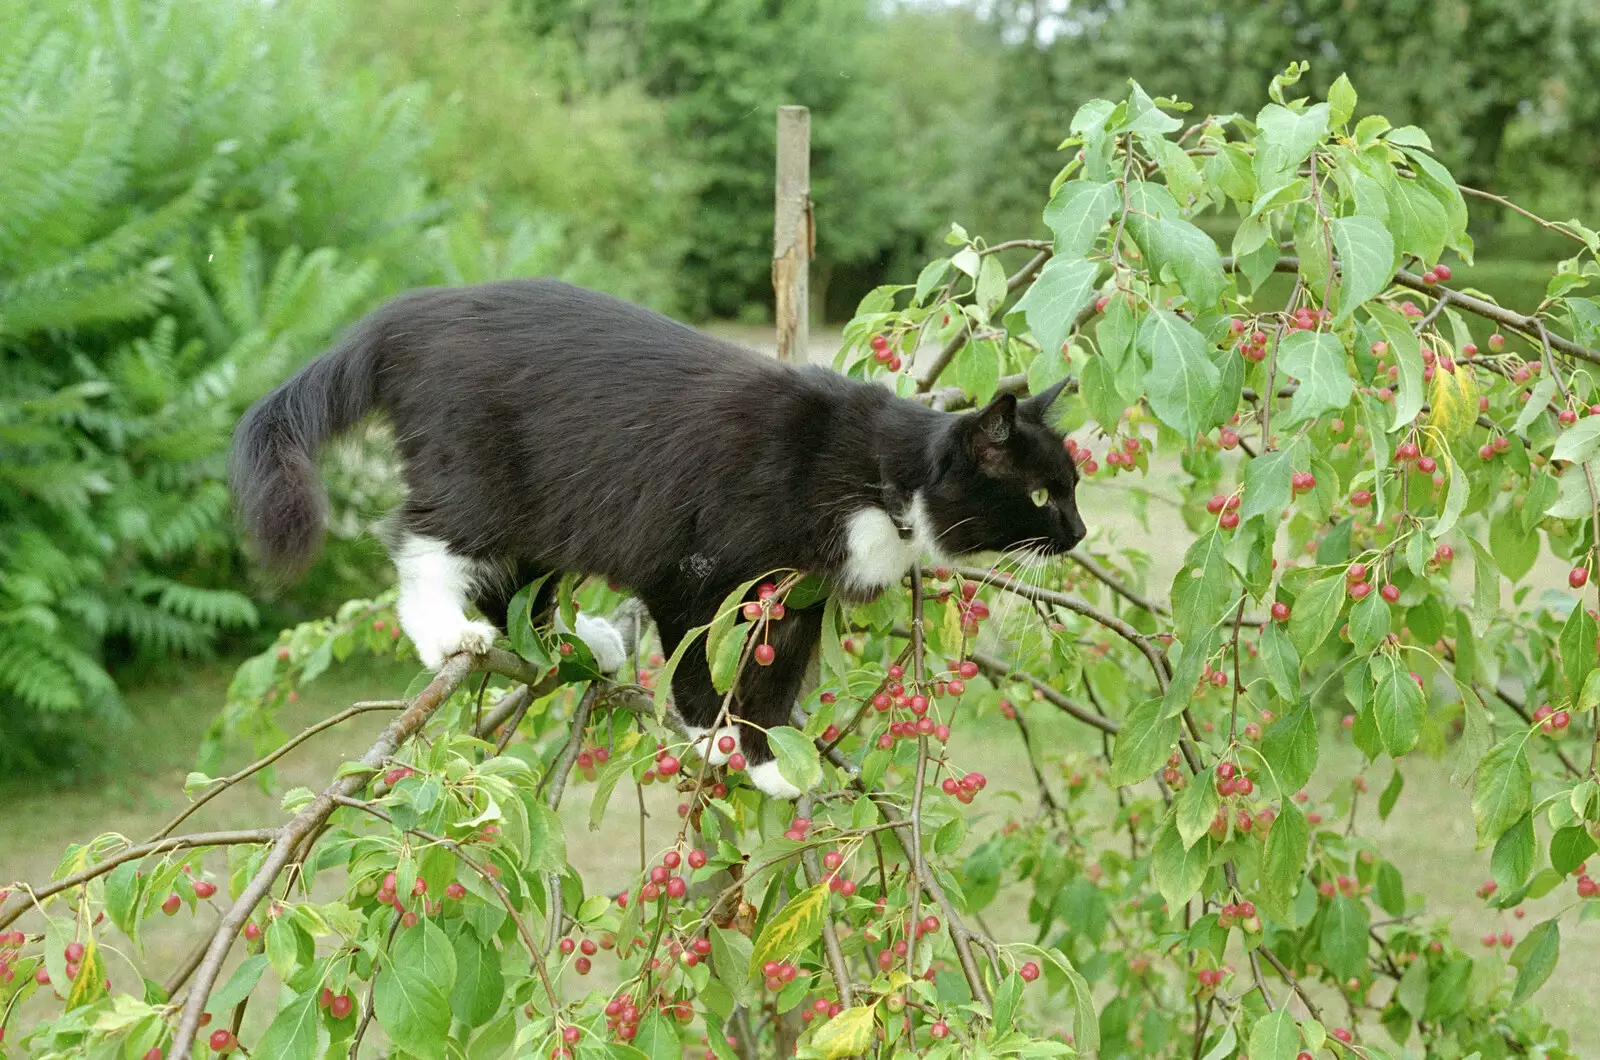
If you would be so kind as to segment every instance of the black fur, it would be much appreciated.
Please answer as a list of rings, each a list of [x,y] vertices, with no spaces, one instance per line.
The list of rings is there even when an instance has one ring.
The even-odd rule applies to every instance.
[[[251,408],[236,435],[231,479],[243,517],[265,563],[288,572],[304,568],[320,542],[324,505],[311,460],[320,444],[374,409],[393,421],[409,493],[397,517],[404,531],[445,540],[457,552],[517,574],[482,590],[479,609],[502,624],[508,592],[542,570],[604,575],[636,591],[652,613],[668,652],[742,581],[786,567],[837,576],[845,560],[844,526],[851,513],[875,505],[898,516],[919,489],[947,553],[957,554],[1033,545],[1048,553],[1069,550],[1085,535],[1075,504],[1076,467],[1043,416],[1058,390],[1021,402],[1005,394],[979,412],[949,415],[894,396],[886,388],[817,368],[796,369],[617,299],[554,281],[526,280],[407,293],[369,314],[337,346]],[[773,624],[777,661],[741,679],[735,713],[764,727],[785,722],[820,633],[820,606]],[[710,727],[720,706],[698,644],[687,651],[673,683],[677,706],[690,723]],[[771,757],[758,731],[747,731],[743,749],[753,765]],[[1040,487],[1050,491],[1042,507],[1029,495]]]

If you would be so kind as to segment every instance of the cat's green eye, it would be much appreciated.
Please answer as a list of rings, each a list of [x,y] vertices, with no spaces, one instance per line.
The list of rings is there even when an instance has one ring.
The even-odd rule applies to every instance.
[[[1032,491],[1031,498],[1035,506],[1042,507],[1048,503],[1050,497],[1048,489],[1044,488],[1039,488]]]

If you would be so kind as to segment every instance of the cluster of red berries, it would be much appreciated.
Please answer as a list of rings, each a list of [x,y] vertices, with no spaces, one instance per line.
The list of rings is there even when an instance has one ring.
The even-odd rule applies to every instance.
[[[1075,461],[1084,475],[1091,475],[1097,473],[1099,469],[1098,463],[1094,458],[1091,450],[1079,444],[1075,439],[1069,437],[1063,440],[1063,448]]]
[[[1578,897],[1585,899],[1589,898],[1600,897],[1600,882],[1586,873],[1587,863],[1581,863],[1572,870],[1576,878],[1576,885]]]
[[[1480,941],[1486,947],[1502,946],[1509,949],[1515,947],[1516,939],[1510,931],[1503,931],[1498,934],[1491,932],[1483,936]]]
[[[27,940],[24,933],[19,930],[11,932],[0,932],[0,985],[9,984],[16,977],[12,965],[18,958]]]
[[[1253,780],[1231,761],[1222,761],[1217,764],[1214,771],[1216,779],[1215,784],[1219,796],[1226,798],[1236,795],[1246,797],[1253,793],[1254,787]]]
[[[836,851],[828,851],[823,856],[822,863],[828,874],[826,882],[830,890],[846,898],[853,897],[857,891],[857,883],[852,879],[844,878],[839,874],[843,864],[843,855]]]
[[[1316,478],[1312,472],[1294,472],[1291,476],[1291,485],[1292,493],[1297,495],[1311,491],[1316,485]]]
[[[664,899],[675,901],[686,898],[688,883],[684,877],[675,873],[684,860],[677,850],[668,850],[659,863],[651,867],[647,875],[647,880],[640,890],[640,900],[648,902]],[[689,864],[691,869],[703,866],[706,860],[704,852],[697,849],[689,853]]]
[[[882,334],[871,337],[870,344],[873,351],[875,360],[886,365],[891,372],[899,372],[902,367],[902,360],[898,354],[893,351],[887,338]]]
[[[1333,318],[1331,311],[1325,308],[1313,308],[1309,306],[1302,305],[1292,314],[1286,324],[1286,330],[1290,331],[1303,330],[1314,330],[1331,322]]]
[[[970,804],[977,793],[986,786],[986,777],[980,772],[969,772],[960,778],[946,777],[941,784],[941,789],[945,794],[953,796],[963,804]]]
[[[1533,716],[1534,722],[1544,734],[1558,738],[1565,734],[1570,725],[1571,719],[1569,712],[1562,710],[1557,710],[1549,704],[1543,704],[1534,711]]]
[[[391,871],[385,875],[374,897],[380,905],[391,906],[401,917],[403,926],[409,928],[417,924],[421,915],[436,916],[442,909],[442,901],[427,898],[428,886],[424,878],[416,877],[408,896],[400,896],[397,892],[398,881],[396,872]],[[460,882],[454,881],[446,887],[446,895],[453,900],[459,900],[465,896],[466,889]],[[421,909],[408,909],[407,897],[421,900],[415,904]],[[495,871],[495,867],[491,866],[491,871]]]
[[[1196,979],[1203,992],[1214,990],[1223,983],[1227,974],[1231,973],[1231,966],[1227,970],[1202,968],[1196,971]]]
[[[1137,459],[1142,450],[1142,444],[1139,439],[1130,437],[1124,440],[1120,449],[1114,448],[1108,450],[1106,457],[1106,464],[1111,467],[1132,471],[1138,466]]]
[[[1441,263],[1425,272],[1422,277],[1424,283],[1431,286],[1441,282],[1447,281],[1451,278],[1452,272],[1448,266]]]
[[[614,1038],[623,1041],[632,1041],[636,1036],[641,1015],[639,1008],[631,997],[621,997],[610,1000],[604,1009],[608,1028]]]
[[[328,1011],[333,1018],[341,1020],[349,1016],[354,1006],[354,998],[347,992],[336,995],[328,987],[323,987],[320,991],[318,1001],[319,1007]]]
[[[802,1010],[801,1017],[803,1022],[809,1024],[819,1017],[824,1020],[837,1016],[843,1011],[842,1005],[836,1001],[830,1001],[826,998],[818,997],[808,1006]]]
[[[1347,897],[1353,897],[1364,890],[1353,878],[1345,874],[1339,874],[1334,881],[1324,880],[1318,884],[1318,892],[1324,899],[1331,899],[1337,894]]]
[[[1508,450],[1510,446],[1509,438],[1500,434],[1488,442],[1480,446],[1478,451],[1481,461],[1491,461],[1495,456]]]
[[[772,992],[778,992],[795,979],[798,973],[797,967],[793,963],[770,960],[763,964],[762,971],[765,987]]]
[[[1419,446],[1414,441],[1406,441],[1397,446],[1395,452],[1396,461],[1402,463],[1415,462],[1419,471],[1431,474],[1437,470],[1437,462],[1431,457],[1421,454]]]
[[[1453,374],[1456,370],[1456,363],[1450,356],[1437,354],[1431,348],[1423,347],[1420,352],[1424,365],[1423,377],[1425,382],[1432,382],[1435,377],[1437,368]],[[1390,368],[1395,374],[1391,375],[1391,379],[1397,378],[1398,370],[1397,366]]]
[[[1248,361],[1259,362],[1266,358],[1267,334],[1260,330],[1251,330],[1249,322],[1234,317],[1229,323],[1230,333],[1236,338],[1240,355]]]
[[[1254,902],[1247,900],[1236,903],[1228,903],[1223,905],[1219,913],[1218,924],[1226,930],[1240,924],[1250,933],[1258,933],[1261,929],[1261,923]]]
[[[1199,684],[1203,692],[1203,685],[1209,684],[1219,688],[1226,688],[1230,682],[1226,670],[1219,668],[1213,668],[1209,661],[1204,665]]]
[[[1218,522],[1222,529],[1231,530],[1237,527],[1240,521],[1238,511],[1241,501],[1240,495],[1236,493],[1231,495],[1216,494],[1209,498],[1206,504],[1206,509],[1208,513],[1219,516]]]
[[[610,755],[609,749],[604,747],[598,747],[593,749],[584,749],[579,752],[575,764],[584,779],[590,781],[596,780],[596,766],[603,766],[609,761]]]

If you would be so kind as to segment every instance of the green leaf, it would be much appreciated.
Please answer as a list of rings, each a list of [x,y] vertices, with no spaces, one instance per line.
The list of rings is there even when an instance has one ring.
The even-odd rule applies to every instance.
[[[1300,423],[1326,413],[1343,409],[1349,404],[1353,391],[1353,383],[1347,367],[1344,347],[1336,335],[1328,332],[1303,330],[1291,333],[1280,342],[1278,353],[1279,370],[1300,381],[1290,404],[1287,426]]]
[[[217,1013],[228,1012],[254,991],[268,964],[266,954],[258,953],[245,958],[223,986],[213,992],[207,1000],[207,1011]]]
[[[1305,785],[1315,770],[1319,751],[1319,742],[1315,715],[1308,699],[1301,699],[1285,714],[1268,727],[1262,738],[1261,751],[1281,789],[1280,795],[1286,800]]]
[[[1388,430],[1396,430],[1412,422],[1427,401],[1420,342],[1403,316],[1397,311],[1378,304],[1369,304],[1365,311],[1378,328],[1393,360],[1399,369],[1399,378],[1395,396],[1394,414]]]
[[[1529,810],[1531,803],[1531,770],[1525,753],[1526,735],[1519,733],[1508,738],[1493,748],[1479,764],[1473,799],[1473,807],[1479,848],[1494,841]]]
[[[646,1060],[682,1060],[683,1046],[675,1024],[673,1020],[652,1009],[645,1015],[639,1024],[633,1046]],[[618,1046],[612,1045],[609,1050],[614,1056]]]
[[[1377,221],[1366,217],[1353,216],[1337,218],[1330,222],[1335,247],[1341,263],[1342,277],[1339,293],[1339,309],[1334,321],[1335,327],[1348,319],[1357,308],[1386,289],[1392,280],[1395,255],[1393,240],[1386,228]]]
[[[1366,654],[1375,650],[1383,641],[1390,631],[1390,608],[1378,592],[1372,592],[1365,598],[1351,607],[1349,627],[1352,644],[1356,652]]]
[[[1448,220],[1444,206],[1415,180],[1398,179],[1389,184],[1388,195],[1391,224],[1400,251],[1417,257],[1429,264],[1437,262],[1443,251],[1447,234]]]
[[[1109,778],[1111,783],[1118,786],[1136,783],[1146,779],[1165,763],[1178,739],[1179,717],[1162,718],[1162,700],[1152,699],[1146,701],[1129,713],[1115,739],[1114,754]]]
[[[1596,853],[1597,848],[1594,840],[1583,825],[1573,825],[1553,832],[1550,843],[1550,859],[1552,870],[1564,877],[1570,874],[1575,868]]]
[[[307,990],[278,1010],[267,1030],[252,1050],[254,1055],[292,1060],[310,1060],[317,1055],[318,1035],[320,1020],[316,990]]]
[[[1357,899],[1339,896],[1330,903],[1325,914],[1320,941],[1324,966],[1340,980],[1362,976],[1366,966],[1369,920],[1366,905]]]
[[[1300,1035],[1298,1025],[1292,1012],[1286,1007],[1281,1007],[1257,1021],[1252,1031],[1249,1042],[1249,1055],[1258,1060],[1294,1060],[1300,1049]]]
[[[741,1004],[749,1004],[755,996],[749,973],[753,944],[749,937],[740,932],[712,925],[711,931],[712,953],[712,966],[717,978],[727,986]]]
[[[1262,880],[1269,895],[1280,905],[1286,905],[1293,899],[1305,877],[1305,860],[1309,842],[1309,827],[1306,818],[1296,805],[1285,799],[1281,811],[1268,833],[1262,870]]]
[[[499,953],[493,946],[481,942],[474,930],[464,929],[455,938],[453,944],[457,974],[449,997],[450,1007],[456,1018],[469,1027],[477,1027],[491,1019],[498,1011],[505,992]]]
[[[1054,256],[1067,259],[1080,259],[1086,256],[1120,204],[1119,186],[1114,183],[1074,180],[1063,184],[1044,211],[1044,222],[1055,235]]]
[[[1186,848],[1173,818],[1169,816],[1156,841],[1153,853],[1153,870],[1157,887],[1170,908],[1176,909],[1184,904],[1199,890],[1208,870],[1214,844],[1209,837],[1203,838],[1193,846]]]
[[[1043,355],[1059,355],[1080,314],[1093,300],[1099,265],[1086,259],[1054,257],[1046,264],[1013,311],[1023,313]]]
[[[1187,785],[1174,801],[1177,827],[1185,849],[1191,848],[1208,830],[1220,805],[1220,799],[1214,783],[1208,782],[1209,778],[1203,776]]]
[[[1175,635],[1186,644],[1202,633],[1215,626],[1238,598],[1231,571],[1224,556],[1225,542],[1220,533],[1213,529],[1200,537],[1187,549],[1182,567],[1175,576],[1171,593],[1173,603]]]
[[[1502,572],[1513,582],[1518,581],[1530,571],[1539,554],[1540,542],[1537,533],[1528,533],[1521,527],[1521,520],[1515,509],[1508,506],[1496,514],[1490,525],[1490,549]]]
[[[1328,100],[1330,110],[1329,123],[1335,128],[1344,126],[1352,116],[1357,102],[1357,94],[1347,76],[1342,73],[1329,89]]]
[[[1581,463],[1592,459],[1600,449],[1600,417],[1590,417],[1582,419],[1561,431],[1550,454],[1552,459]],[[1533,403],[1530,397],[1529,405]]]
[[[378,1022],[393,1043],[425,1060],[444,1060],[451,1015],[447,992],[453,987],[456,973],[455,954],[445,934],[429,919],[422,919],[417,925],[400,931],[386,961],[381,962],[374,989],[375,1013]]]
[[[1569,688],[1574,696],[1579,694],[1588,676],[1597,666],[1597,641],[1600,630],[1586,607],[1579,603],[1573,607],[1567,621],[1564,625],[1558,641],[1563,673]]]
[[[1516,1006],[1536,992],[1549,978],[1555,969],[1559,960],[1560,938],[1558,921],[1553,918],[1536,926],[1513,950],[1510,963],[1519,969],[1511,1001],[1512,1006]]]
[[[1567,470],[1559,479],[1557,496],[1545,510],[1545,514],[1561,519],[1589,518],[1593,510],[1594,503],[1587,484],[1587,480],[1581,469],[1575,467]],[[1600,475],[1600,460],[1591,459],[1582,466]]]
[[[1521,887],[1532,871],[1535,854],[1535,836],[1531,814],[1525,814],[1501,835],[1496,843],[1491,856],[1491,875],[1502,892],[1510,893]]]
[[[753,624],[738,623],[715,641],[709,661],[709,668],[714,690],[720,694],[725,694],[733,685],[738,674],[740,659],[744,656],[745,643]]]
[[[1396,990],[1395,998],[1412,1018],[1420,1020],[1425,1012],[1429,978],[1428,962],[1416,959],[1406,970]]]
[[[830,596],[824,605],[821,639],[821,656],[824,667],[823,681],[843,687],[847,687],[847,677],[851,667],[843,649],[839,633],[840,604],[837,596]]]
[[[1258,113],[1256,123],[1259,131],[1255,144],[1256,151],[1255,168],[1258,184],[1262,189],[1275,188],[1295,172],[1327,134],[1331,111],[1326,102],[1296,111],[1277,104],[1269,104]]]
[[[1280,697],[1291,702],[1298,697],[1300,690],[1299,674],[1300,662],[1299,655],[1281,623],[1274,621],[1267,625],[1262,634],[1259,649],[1269,682]]]
[[[1414,748],[1421,733],[1424,705],[1423,692],[1398,658],[1384,655],[1373,659],[1372,668],[1375,685],[1373,704],[1376,725],[1383,748],[1392,758],[1402,756]]]
[[[1193,439],[1205,426],[1203,421],[1220,387],[1220,372],[1207,356],[1205,339],[1193,326],[1168,310],[1155,310],[1147,316],[1138,331],[1139,346],[1148,355],[1151,365],[1145,384],[1151,408],[1160,419],[1186,440]]]
[[[1346,592],[1344,575],[1339,573],[1313,583],[1301,592],[1293,608],[1289,624],[1289,637],[1304,660],[1323,642],[1338,622]]]
[[[1159,279],[1168,269],[1192,304],[1198,308],[1207,308],[1216,305],[1227,285],[1221,254],[1212,238],[1192,223],[1177,217],[1154,217],[1131,213],[1126,219],[1127,231],[1143,252],[1151,275]]]
[[[867,1052],[872,1041],[875,1019],[875,1006],[852,1006],[822,1023],[813,1034],[810,1047],[819,1054],[823,1060],[835,1060],[860,1055]]]
[[[1404,788],[1404,775],[1398,767],[1393,770],[1390,780],[1381,794],[1378,803],[1378,809],[1380,820],[1387,820]]]
[[[748,966],[750,979],[758,977],[762,966],[769,960],[783,961],[807,947],[820,937],[830,894],[827,884],[818,884],[795,896],[771,917],[760,933],[753,947]]]
[[[822,774],[819,754],[813,740],[791,726],[774,726],[767,731],[768,742],[777,759],[779,771],[783,777],[802,791],[811,790],[821,779]]]
[[[1242,499],[1239,514],[1242,523],[1258,516],[1268,516],[1269,525],[1275,524],[1283,510],[1289,507],[1293,496],[1291,483],[1294,471],[1292,450],[1277,450],[1261,454],[1247,463],[1244,470]]]

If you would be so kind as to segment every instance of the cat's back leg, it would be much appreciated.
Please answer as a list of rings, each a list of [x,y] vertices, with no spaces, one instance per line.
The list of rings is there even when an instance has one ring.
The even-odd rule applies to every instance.
[[[392,536],[391,555],[398,573],[397,614],[402,629],[412,641],[424,666],[436,670],[452,655],[462,652],[481,654],[492,647],[498,631],[490,622],[470,619],[465,609],[485,581],[496,576],[492,566],[453,547],[447,540],[402,527]]]

